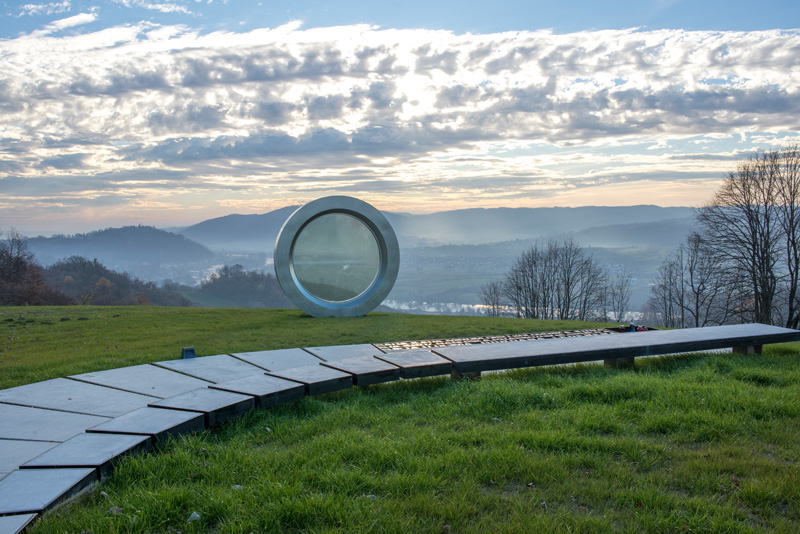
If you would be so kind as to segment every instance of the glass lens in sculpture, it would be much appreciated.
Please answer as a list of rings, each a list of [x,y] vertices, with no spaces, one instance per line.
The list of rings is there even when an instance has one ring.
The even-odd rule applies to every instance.
[[[372,230],[356,217],[341,213],[330,213],[319,216],[308,223],[300,232],[295,241],[292,252],[292,263],[296,279],[307,292],[318,299],[331,302],[344,302],[354,299],[368,290],[375,280],[380,270],[380,250]]]

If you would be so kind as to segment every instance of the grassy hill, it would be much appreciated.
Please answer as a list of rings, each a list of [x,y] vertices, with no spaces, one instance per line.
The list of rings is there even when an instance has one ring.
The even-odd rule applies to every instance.
[[[505,318],[458,317],[373,313],[365,317],[315,319],[298,310],[225,308],[220,309],[135,306],[74,306],[70,307],[0,307],[0,389],[80,373],[179,358],[183,347],[194,346],[199,356],[274,349],[454,337],[463,337],[597,326],[597,323],[535,321]]]
[[[402,381],[315,397],[251,414],[199,434],[168,441],[147,455],[129,456],[118,463],[114,475],[87,495],[35,523],[34,533],[93,532],[183,532],[187,533],[292,532],[735,532],[797,532],[800,512],[800,344],[766,347],[763,355],[705,354],[639,359],[634,370],[590,365],[553,367],[489,374],[478,380],[425,379]],[[271,310],[71,307],[67,308],[0,308],[2,387],[77,372],[176,357],[182,345],[194,344],[200,355],[232,351],[557,329],[576,326],[524,320],[376,314],[354,319],[314,320],[297,311]]]

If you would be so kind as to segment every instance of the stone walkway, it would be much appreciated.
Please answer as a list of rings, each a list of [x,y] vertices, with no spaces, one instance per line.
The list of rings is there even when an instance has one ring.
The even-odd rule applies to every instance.
[[[83,374],[0,390],[0,534],[20,532],[37,516],[80,494],[110,474],[114,459],[129,453],[148,450],[167,437],[205,429],[257,408],[267,408],[313,395],[406,378],[414,378],[451,373],[452,363],[425,350],[382,350],[373,345],[353,345],[265,351],[182,359]]]
[[[727,327],[614,335],[608,329],[574,332],[376,345],[328,346],[220,355],[167,361],[83,374],[0,390],[0,534],[18,533],[34,518],[85,491],[110,474],[115,459],[129,453],[148,450],[167,437],[202,430],[258,408],[267,408],[313,395],[396,380],[441,375],[598,360],[800,340],[800,332],[761,325],[739,325]]]

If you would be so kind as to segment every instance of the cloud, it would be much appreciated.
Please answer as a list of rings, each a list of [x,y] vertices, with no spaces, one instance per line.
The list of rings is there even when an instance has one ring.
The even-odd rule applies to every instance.
[[[309,118],[313,120],[334,119],[342,115],[347,101],[346,97],[342,95],[335,95],[331,96],[308,96],[306,103]]]
[[[112,0],[116,3],[128,8],[142,8],[147,10],[158,11],[164,13],[176,13],[191,14],[191,12],[186,6],[172,2],[152,2],[144,0]]]
[[[44,4],[25,4],[20,7],[19,17],[26,16],[48,15],[57,14],[69,11],[71,7],[71,3],[70,0],[65,0],[61,2],[52,2]]]
[[[0,75],[0,129],[3,133],[1,173],[24,180],[27,196],[40,184],[52,195],[101,190],[134,197],[160,195],[180,181],[176,196],[251,189],[296,203],[308,190],[362,191],[370,195],[401,195],[400,190],[491,198],[533,196],[602,179],[608,183],[650,176],[654,183],[694,174],[705,179],[732,155],[753,147],[747,139],[779,139],[800,127],[800,31],[712,32],[615,30],[557,35],[545,31],[479,35],[421,30],[380,30],[366,25],[302,30],[298,24],[241,32],[200,33],[183,26],[161,26],[146,22],[91,31],[80,27],[98,19],[94,11],[56,21],[38,32],[0,42],[4,68]],[[124,6],[151,9],[189,4],[128,1]],[[691,138],[717,153],[687,151],[680,141]],[[16,181],[13,195],[24,196]],[[61,171],[63,179],[45,182]]]
[[[61,31],[65,29],[80,26],[94,22],[97,18],[97,14],[93,12],[91,13],[83,13],[55,21],[45,27],[45,29],[38,35],[45,35]]]
[[[53,157],[42,159],[38,167],[43,169],[47,167],[60,170],[75,169],[82,167],[87,156],[87,154],[74,153],[75,154],[60,154]]]
[[[154,135],[179,132],[202,132],[222,125],[225,115],[225,110],[220,106],[202,105],[192,102],[188,102],[180,107],[172,107],[167,110],[159,108],[153,110],[147,117],[147,123]]]
[[[456,74],[459,68],[458,53],[452,50],[438,51],[433,51],[431,44],[427,44],[413,51],[416,58],[415,73],[428,73],[434,70],[438,70],[451,76]]]

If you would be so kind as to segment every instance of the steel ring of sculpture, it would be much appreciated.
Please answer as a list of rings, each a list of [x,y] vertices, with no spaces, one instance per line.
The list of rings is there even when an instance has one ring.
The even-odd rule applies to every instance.
[[[387,219],[374,207],[356,198],[344,196],[331,196],[315,200],[301,207],[290,216],[281,229],[274,248],[274,266],[279,283],[290,300],[303,311],[315,317],[351,317],[364,315],[375,309],[386,297],[394,285],[399,267],[399,248],[396,236]]]

